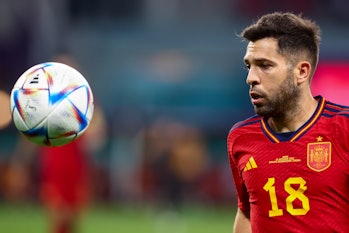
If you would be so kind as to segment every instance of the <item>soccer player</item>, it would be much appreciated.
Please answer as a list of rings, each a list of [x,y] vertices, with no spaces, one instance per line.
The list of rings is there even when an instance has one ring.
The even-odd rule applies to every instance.
[[[349,232],[349,145],[348,141],[349,129],[349,108],[332,103],[319,96],[313,98],[310,87],[311,81],[318,62],[319,53],[320,29],[316,23],[297,14],[277,12],[262,16],[257,22],[244,29],[241,35],[248,42],[244,62],[248,71],[246,81],[249,86],[249,93],[256,115],[234,125],[228,135],[227,144],[229,158],[238,198],[238,208],[233,228],[235,233],[252,232],[256,233],[291,232]]]

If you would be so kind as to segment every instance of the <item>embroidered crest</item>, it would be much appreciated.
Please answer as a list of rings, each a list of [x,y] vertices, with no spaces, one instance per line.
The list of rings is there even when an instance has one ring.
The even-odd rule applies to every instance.
[[[307,152],[307,164],[309,168],[315,171],[320,172],[326,170],[331,164],[331,142],[321,142],[318,137],[318,142],[310,143],[308,143]]]

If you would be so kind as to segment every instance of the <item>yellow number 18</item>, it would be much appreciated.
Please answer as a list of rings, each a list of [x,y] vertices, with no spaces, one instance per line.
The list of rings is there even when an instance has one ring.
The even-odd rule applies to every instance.
[[[310,209],[308,197],[303,194],[307,190],[306,181],[301,177],[289,177],[284,183],[284,190],[290,195],[286,199],[286,211],[292,215],[305,215]],[[268,182],[264,185],[263,189],[269,193],[270,200],[271,204],[271,210],[269,210],[269,217],[282,216],[283,214],[283,210],[279,209],[277,199],[275,184],[275,178],[268,178]],[[299,200],[302,204],[301,208],[295,208],[293,204],[294,200]],[[297,189],[293,188],[292,185],[297,185],[298,187]]]

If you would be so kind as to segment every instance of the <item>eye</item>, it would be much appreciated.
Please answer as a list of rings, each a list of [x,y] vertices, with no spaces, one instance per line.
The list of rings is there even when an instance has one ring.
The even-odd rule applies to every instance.
[[[261,63],[259,66],[263,69],[268,69],[272,67],[272,65],[268,63]]]
[[[245,64],[244,68],[248,71],[250,70],[250,64]]]

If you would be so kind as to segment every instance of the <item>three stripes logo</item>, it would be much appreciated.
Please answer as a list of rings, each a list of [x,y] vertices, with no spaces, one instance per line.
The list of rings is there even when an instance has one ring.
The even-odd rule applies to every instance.
[[[243,172],[244,170],[244,172],[258,167],[253,157],[250,157],[245,166]]]
[[[38,74],[32,78],[30,82],[30,84],[38,84],[39,82],[39,75]]]

